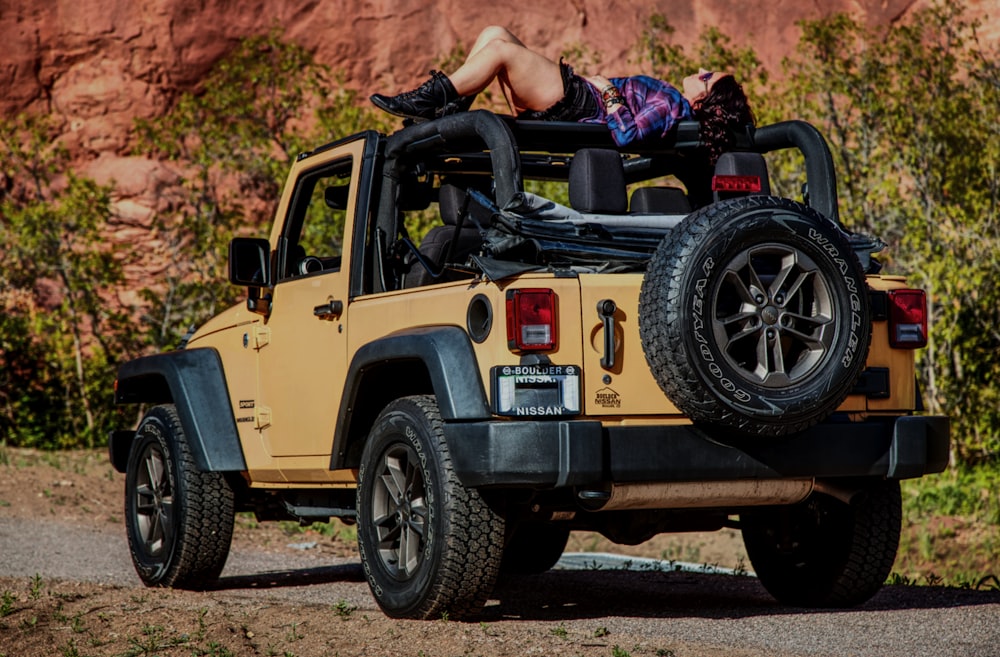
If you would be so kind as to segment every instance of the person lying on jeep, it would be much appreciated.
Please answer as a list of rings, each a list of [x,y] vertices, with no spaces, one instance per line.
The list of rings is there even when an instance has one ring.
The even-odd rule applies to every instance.
[[[711,164],[731,146],[732,132],[755,123],[755,117],[742,87],[731,74],[702,69],[683,79],[681,90],[664,81],[646,75],[610,78],[600,76],[580,77],[562,59],[557,63],[530,49],[504,27],[490,25],[481,32],[465,62],[450,75],[432,70],[430,78],[416,89],[393,96],[374,94],[370,99],[376,106],[394,115],[417,119],[430,119],[469,109],[475,97],[495,80],[499,81],[513,107],[522,119],[606,124],[618,146],[666,136],[678,121],[695,119],[701,123],[701,138],[708,150]]]

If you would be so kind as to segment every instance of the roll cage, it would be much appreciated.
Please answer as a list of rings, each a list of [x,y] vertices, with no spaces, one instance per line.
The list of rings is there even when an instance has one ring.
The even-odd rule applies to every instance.
[[[488,178],[494,204],[502,210],[524,189],[524,180],[567,181],[570,161],[583,148],[615,149],[621,152],[627,185],[670,175],[683,183],[694,210],[714,202],[711,189],[712,170],[699,137],[699,123],[690,120],[677,124],[670,139],[657,139],[618,149],[604,126],[574,123],[522,121],[480,109],[410,125],[380,140],[378,165],[373,174],[376,179],[381,171],[381,184],[374,184],[373,194],[378,194],[377,211],[366,227],[363,285],[354,288],[355,293],[388,291],[396,286],[389,271],[398,252],[397,239],[406,232],[402,227],[403,210],[426,208],[436,197],[435,181],[451,176]],[[835,172],[831,152],[821,133],[808,122],[795,120],[755,128],[750,126],[735,138],[734,151],[763,154],[784,149],[797,149],[804,158],[806,181],[803,201],[839,225],[839,215]]]

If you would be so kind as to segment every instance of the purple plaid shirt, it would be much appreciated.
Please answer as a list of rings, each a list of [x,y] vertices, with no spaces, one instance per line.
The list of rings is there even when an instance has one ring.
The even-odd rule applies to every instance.
[[[650,137],[663,137],[679,121],[692,118],[691,106],[679,90],[665,82],[649,76],[640,76],[611,78],[610,82],[620,91],[626,103],[612,114],[607,114],[600,99],[600,92],[590,85],[597,95],[600,112],[598,116],[581,121],[589,123],[606,123],[616,144],[621,146]]]

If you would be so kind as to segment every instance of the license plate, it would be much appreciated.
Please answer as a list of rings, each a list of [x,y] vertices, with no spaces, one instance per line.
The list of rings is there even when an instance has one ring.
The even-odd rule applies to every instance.
[[[497,415],[512,416],[557,416],[576,415],[580,413],[580,367],[572,365],[512,365],[508,366],[494,366],[491,370],[493,410]]]

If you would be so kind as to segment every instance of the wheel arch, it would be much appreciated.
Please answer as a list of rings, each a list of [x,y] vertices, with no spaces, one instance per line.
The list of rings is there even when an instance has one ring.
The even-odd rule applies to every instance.
[[[176,408],[198,470],[205,472],[222,472],[245,471],[247,468],[233,414],[221,358],[215,348],[199,348],[158,354],[128,361],[119,368],[115,389],[115,403],[119,405],[138,404],[173,404]],[[109,449],[113,463],[117,469],[123,453],[126,460],[134,432],[114,430],[110,437]]]
[[[356,351],[346,375],[332,451],[331,469],[358,467],[364,442],[370,428],[381,411],[389,402],[400,397],[419,394],[432,394],[436,397],[442,419],[446,421],[468,421],[488,419],[491,415],[474,350],[466,331],[454,325],[406,329],[368,343]]]

